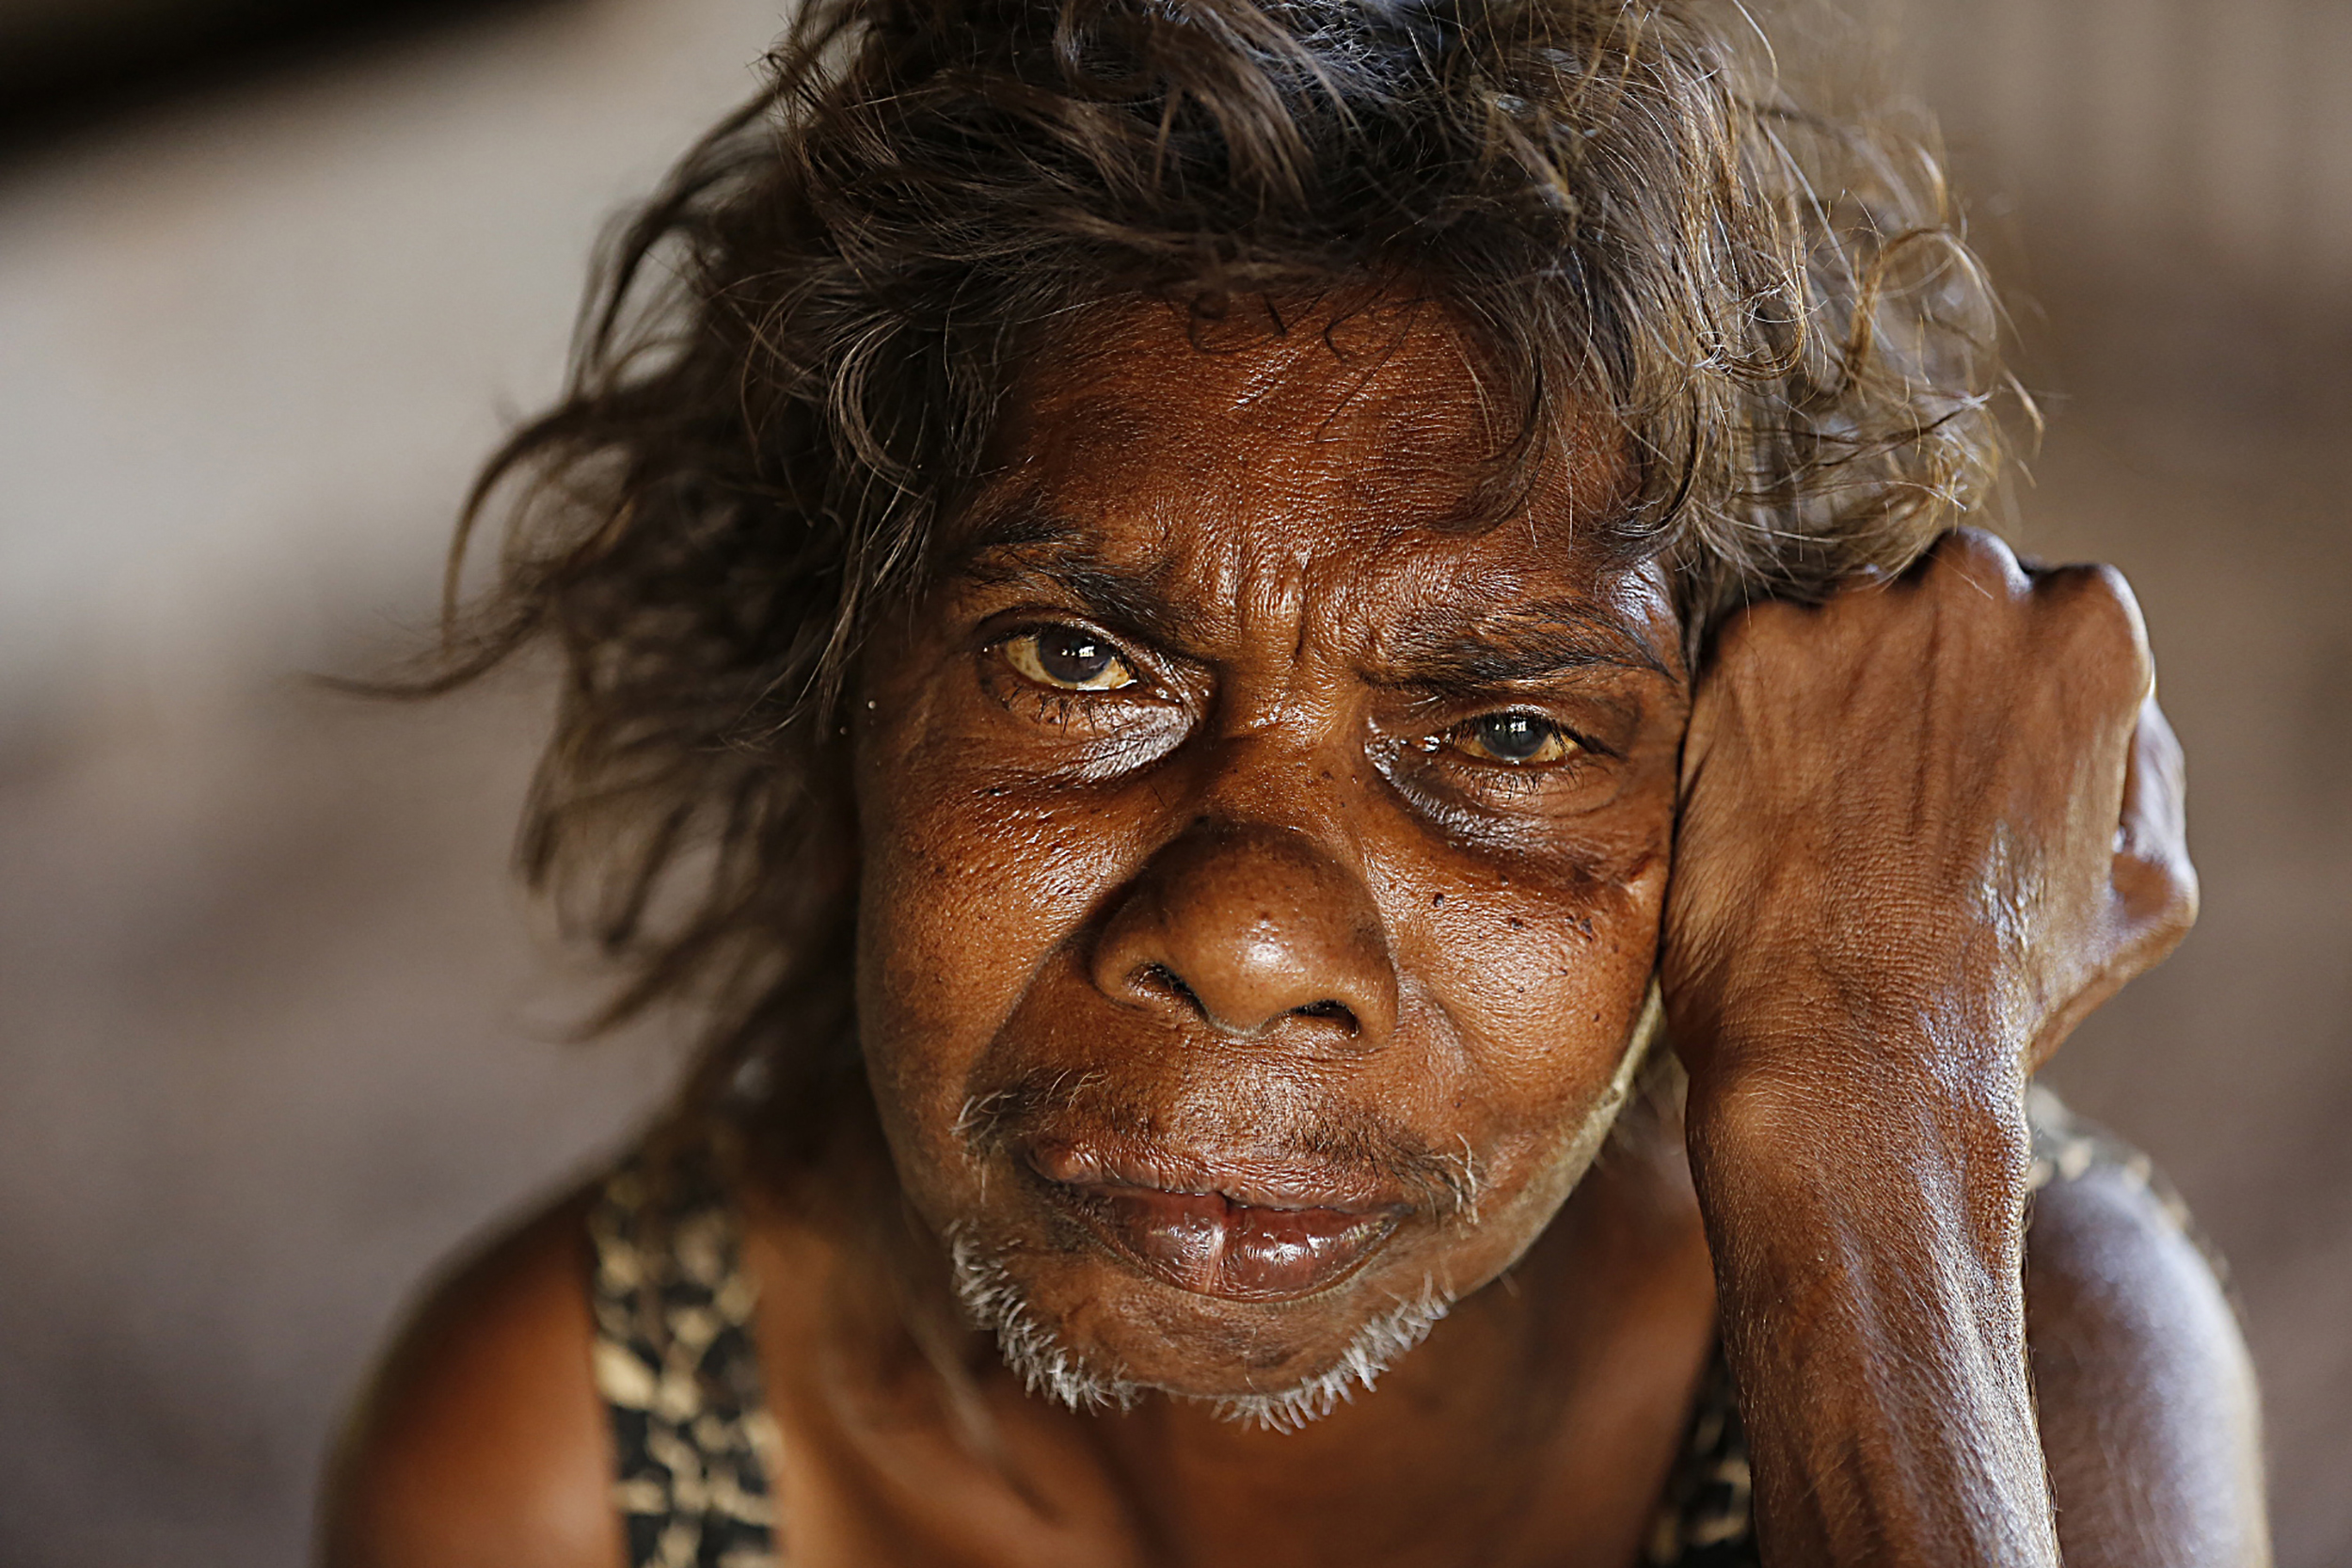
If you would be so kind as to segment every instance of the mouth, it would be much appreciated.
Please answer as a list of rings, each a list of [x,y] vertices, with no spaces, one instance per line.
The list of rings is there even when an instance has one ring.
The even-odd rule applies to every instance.
[[[1194,1293],[1242,1301],[1271,1302],[1304,1296],[1333,1286],[1358,1268],[1399,1228],[1410,1207],[1399,1194],[1384,1193],[1332,1174],[1281,1164],[1227,1164],[1057,1141],[1031,1147],[1025,1160],[1055,1201],[1084,1223],[1111,1251],[1165,1284]]]

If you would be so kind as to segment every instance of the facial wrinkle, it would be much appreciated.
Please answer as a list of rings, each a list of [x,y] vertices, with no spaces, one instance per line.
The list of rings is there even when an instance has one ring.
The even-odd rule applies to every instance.
[[[1675,693],[1602,622],[1652,609],[1584,547],[1532,550],[1518,528],[1450,529],[1470,452],[1430,402],[1473,401],[1453,360],[1406,345],[1323,435],[1289,416],[1322,414],[1359,369],[1278,352],[1301,384],[1237,416],[1232,399],[1262,365],[1133,342],[1096,361],[1091,385],[1038,411],[1052,429],[977,528],[977,587],[945,594],[898,661],[870,678],[903,718],[864,733],[861,785],[890,810],[868,816],[870,980],[861,987],[861,1024],[910,1197],[943,1237],[959,1227],[1018,1282],[1033,1359],[1073,1345],[1104,1375],[1278,1413],[1319,1408],[1414,1338],[1433,1309],[1521,1257],[1607,1136],[1636,1067],[1624,1047],[1646,986],[1655,877],[1600,896],[1630,852],[1654,853],[1671,829]],[[1181,962],[1242,966],[1263,914],[1246,847],[1176,848],[1205,816],[1281,843],[1301,832],[1369,895],[1403,1013],[1349,1032],[1301,1006],[1241,1038],[1203,1027],[1178,992],[1131,985],[1137,968],[1096,940],[1153,867],[1193,892]],[[1495,691],[1486,709],[1540,705],[1599,742],[1581,762],[1507,791],[1454,734],[1486,716],[1469,697],[1431,705],[1380,685],[1378,656],[1416,613],[1478,641],[1449,673],[1492,680],[1496,650],[1565,668],[1544,692]],[[1375,1198],[1407,1217],[1349,1274],[1269,1309],[1227,1267],[1245,1235],[1323,1246],[1322,1221],[1253,1221],[1303,1190],[1328,1214]],[[991,650],[1034,609],[1038,621],[1092,622],[1159,677],[1133,698],[1039,699]],[[1128,774],[1075,772],[1119,729],[1179,737]],[[1193,1255],[1134,1241],[1154,1226],[1173,1248],[1193,1227],[1221,1237],[1202,1289],[1172,1276]],[[1090,399],[1126,408],[1129,439],[1106,443],[1072,416]],[[1355,995],[1344,965],[1297,981],[1301,998]],[[1383,760],[1404,746],[1414,760],[1408,785]],[[1088,725],[1054,721],[1055,705],[1089,707]],[[1557,516],[1538,510],[1534,536],[1558,543]]]
[[[1459,1221],[1469,1213],[1478,1187],[1474,1169],[1460,1153],[1436,1148],[1413,1130],[1373,1106],[1325,1104],[1322,1108],[1295,1107],[1292,1096],[1251,1096],[1261,1114],[1249,1124],[1203,1139],[1203,1129],[1184,1128],[1187,1139],[1218,1155],[1246,1154],[1262,1163],[1289,1160],[1366,1177],[1368,1185],[1394,1185],[1404,1191],[1419,1214],[1442,1224]],[[994,1157],[1075,1127],[1167,1138],[1175,1131],[1161,1115],[1129,1098],[1106,1074],[1060,1072],[1023,1075],[1012,1082],[968,1094],[960,1129],[975,1159]],[[1294,1103],[1277,1117],[1263,1114],[1268,1103]]]
[[[948,1239],[955,1296],[969,1321],[996,1338],[1000,1357],[1028,1391],[1078,1413],[1132,1409],[1154,1386],[1136,1379],[1120,1367],[1093,1362],[1060,1337],[1049,1320],[1032,1308],[1023,1287],[999,1256],[967,1230],[957,1227]],[[1372,1392],[1388,1370],[1423,1341],[1459,1298],[1454,1282],[1424,1274],[1418,1293],[1398,1297],[1359,1327],[1328,1366],[1276,1388],[1209,1397],[1177,1393],[1186,1402],[1205,1403],[1222,1421],[1293,1433],[1353,1401],[1357,1391]],[[1588,1169],[1629,1100],[1641,1069],[1662,1030],[1661,994],[1653,983],[1609,1085],[1554,1164],[1563,1198]],[[986,1107],[974,1115],[974,1136],[983,1140],[1009,1137],[1017,1121],[1042,1104],[1072,1104],[1073,1089],[1087,1088],[1065,1078],[1050,1083],[1015,1085],[966,1102]],[[1477,1223],[1478,1184],[1475,1165],[1467,1146],[1448,1182],[1470,1224]]]

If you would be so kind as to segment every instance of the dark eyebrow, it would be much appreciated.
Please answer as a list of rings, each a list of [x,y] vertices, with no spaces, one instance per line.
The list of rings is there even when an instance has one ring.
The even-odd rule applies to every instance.
[[[1001,515],[981,527],[949,562],[946,576],[982,583],[1008,583],[1045,578],[1071,595],[1087,613],[1111,627],[1148,639],[1166,651],[1180,652],[1187,642],[1194,620],[1168,596],[1152,573],[1141,574],[1104,562],[1084,526],[1022,507]]]
[[[1378,684],[1448,696],[1472,695],[1596,666],[1634,670],[1678,681],[1675,667],[1653,647],[1643,630],[1593,605],[1574,602],[1549,602],[1513,607],[1501,614],[1472,618],[1423,616],[1413,619],[1389,643]]]
[[[1482,616],[1435,610],[1411,617],[1386,646],[1374,684],[1446,697],[1476,695],[1582,669],[1608,667],[1646,673],[1681,684],[1679,668],[1651,643],[1646,628],[1613,614],[1604,603],[1577,599],[1514,605]],[[1194,640],[1198,618],[1170,598],[1154,574],[1105,562],[1086,527],[1024,500],[1001,507],[976,527],[949,563],[947,575],[987,584],[1049,579],[1106,626],[1144,637],[1167,651],[1182,654]]]

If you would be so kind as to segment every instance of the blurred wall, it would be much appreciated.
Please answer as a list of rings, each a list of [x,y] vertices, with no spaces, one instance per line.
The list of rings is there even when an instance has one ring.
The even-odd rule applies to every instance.
[[[2344,463],[2352,414],[2352,8],[2336,0],[1874,0],[1874,13],[1942,119],[1979,235],[2008,279],[2050,433],[2019,499],[2021,544],[2048,557],[2110,559],[2127,571],[2148,614],[2163,700],[2188,751],[2192,847],[2204,882],[2201,925],[2174,958],[2093,1018],[2048,1073],[2071,1100],[2138,1139],[2175,1178],[2231,1261],[2266,1395],[2280,1560],[2317,1566],[2352,1557],[2352,541]]]
[[[672,1053],[648,1037],[584,1049],[559,1043],[587,990],[541,943],[504,875],[513,821],[543,717],[528,678],[433,708],[383,708],[307,689],[299,671],[368,669],[428,627],[443,538],[470,467],[513,415],[553,390],[585,253],[612,207],[644,190],[723,106],[745,94],[779,16],[768,0],[580,0],[339,54],[152,107],[0,167],[0,1562],[19,1568],[294,1564],[305,1560],[311,1491],[330,1428],[397,1307],[435,1258],[621,1138],[668,1078]]]
[[[645,1111],[673,1061],[660,1033],[587,1049],[558,1042],[587,985],[550,952],[502,876],[510,826],[543,721],[530,676],[430,709],[382,708],[318,695],[294,671],[367,666],[426,623],[445,524],[471,462],[511,417],[552,388],[582,257],[600,222],[736,96],[776,24],[774,0],[573,0],[129,114],[0,166],[0,1561],[31,1567],[299,1562],[321,1447],[405,1290],[458,1238],[579,1172]],[[2232,1259],[2270,1402],[2280,1561],[2308,1568],[2352,1558],[2352,550],[2338,472],[2352,302],[2352,11],[2316,0],[1855,0],[1947,125],[1976,232],[2009,278],[2052,430],[2017,502],[2027,549],[2118,561],[2149,610],[2167,704],[2189,749],[2205,919],[2177,958],[2091,1022],[2052,1069],[2064,1091],[2153,1150]]]

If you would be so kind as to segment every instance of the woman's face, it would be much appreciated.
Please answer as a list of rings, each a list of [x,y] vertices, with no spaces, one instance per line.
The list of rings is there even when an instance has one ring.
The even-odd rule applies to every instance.
[[[1648,981],[1665,880],[1686,700],[1674,618],[1654,568],[1607,571],[1596,545],[1624,483],[1614,447],[1569,445],[1504,523],[1461,526],[1495,443],[1472,365],[1432,314],[1359,353],[1337,352],[1314,321],[1241,349],[1202,352],[1172,310],[1141,305],[1111,315],[1032,376],[936,593],[872,641],[854,705],[861,849],[858,1008],[871,1080],[906,1190],[1039,1362],[1199,1397],[1279,1393],[1332,1371],[1375,1325],[1490,1281],[1541,1232],[1593,1153]]]

